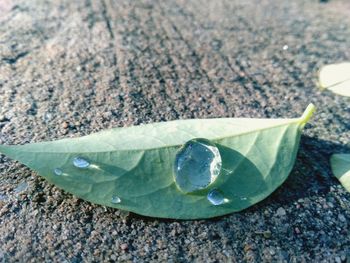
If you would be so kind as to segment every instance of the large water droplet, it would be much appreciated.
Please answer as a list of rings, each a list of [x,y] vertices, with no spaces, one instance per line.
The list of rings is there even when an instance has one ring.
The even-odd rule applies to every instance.
[[[75,166],[79,168],[87,168],[90,164],[87,160],[81,157],[77,157],[73,159],[73,163],[74,165]]]
[[[177,153],[175,163],[175,181],[179,189],[183,192],[187,193],[196,191],[207,187],[215,181],[219,175],[221,170],[222,164],[221,156],[217,147],[209,141],[205,139],[194,139],[187,142]]]
[[[59,176],[63,174],[63,173],[62,169],[58,168],[55,168],[54,170],[54,174]]]
[[[214,205],[220,205],[224,203],[225,201],[225,199],[221,192],[216,189],[211,190],[208,194],[207,197],[207,198],[210,203]]]
[[[112,195],[111,201],[113,204],[117,204],[121,202],[121,200],[118,196],[114,195],[113,197]]]

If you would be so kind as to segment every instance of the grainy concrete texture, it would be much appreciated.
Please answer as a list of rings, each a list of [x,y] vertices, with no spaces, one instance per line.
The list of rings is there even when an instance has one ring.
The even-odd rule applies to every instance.
[[[214,0],[152,0],[146,1],[110,0],[55,0],[0,0],[0,144],[18,144],[85,135],[108,128],[179,119],[214,117],[299,117],[310,101],[318,107],[318,112],[304,131],[295,167],[287,181],[267,199],[244,211],[211,220],[181,221],[148,218],[91,204],[59,190],[22,165],[3,156],[0,157],[0,257],[2,262],[99,262],[118,261],[147,262],[151,261],[192,262],[345,262],[350,260],[350,196],[331,174],[328,157],[334,152],[349,152],[350,126],[349,99],[326,92],[321,92],[316,88],[317,70],[324,64],[350,60],[350,2],[346,0],[332,0],[325,3],[314,0]]]

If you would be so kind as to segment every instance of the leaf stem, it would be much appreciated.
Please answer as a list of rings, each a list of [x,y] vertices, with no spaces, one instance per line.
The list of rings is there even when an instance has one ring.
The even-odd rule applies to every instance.
[[[316,106],[315,108],[314,104],[310,103],[307,107],[304,112],[300,118],[301,129],[302,128],[303,128],[310,119],[315,111],[316,111]]]

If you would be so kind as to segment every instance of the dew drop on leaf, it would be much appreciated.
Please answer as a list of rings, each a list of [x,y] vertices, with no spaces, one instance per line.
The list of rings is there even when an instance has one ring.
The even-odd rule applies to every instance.
[[[118,196],[114,195],[113,197],[112,195],[111,202],[111,203],[116,204],[120,203],[121,201],[121,200]]]
[[[54,170],[54,174],[59,176],[63,174],[63,173],[62,169],[58,168],[55,168]]]
[[[208,140],[204,139],[194,139],[187,142],[177,153],[175,163],[175,181],[178,187],[182,192],[189,193],[206,188],[216,180],[220,173],[222,165],[222,161],[220,153],[216,146]]]
[[[221,192],[216,189],[211,190],[208,194],[207,197],[207,198],[210,203],[214,205],[220,205],[224,203],[225,201],[225,199]]]
[[[81,157],[77,157],[73,159],[73,164],[75,167],[82,168],[87,168],[90,164],[87,160]]]

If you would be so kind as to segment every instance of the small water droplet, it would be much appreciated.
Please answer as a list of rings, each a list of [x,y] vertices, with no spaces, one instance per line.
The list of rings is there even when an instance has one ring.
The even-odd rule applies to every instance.
[[[241,200],[247,200],[247,197],[240,197]]]
[[[283,48],[283,50],[286,50],[284,51],[288,50],[289,46],[288,45],[284,45]]]
[[[224,203],[225,202],[225,198],[224,197],[220,191],[216,189],[211,190],[208,194],[207,197],[207,198],[210,203],[214,205],[220,205]]]
[[[78,167],[79,168],[87,168],[90,164],[87,160],[81,157],[78,157],[74,158],[73,162],[74,166]]]
[[[187,193],[193,192],[202,189],[204,189],[214,182],[220,174],[222,165],[222,161],[220,153],[216,146],[208,140],[204,139],[194,139],[187,142],[178,152],[176,156],[174,171],[175,173],[175,181],[179,189],[184,192]]]
[[[111,202],[114,204],[116,204],[121,203],[121,199],[117,196],[116,195],[112,196]]]
[[[58,168],[55,168],[54,170],[54,174],[59,176],[63,174],[63,173],[62,169]]]

